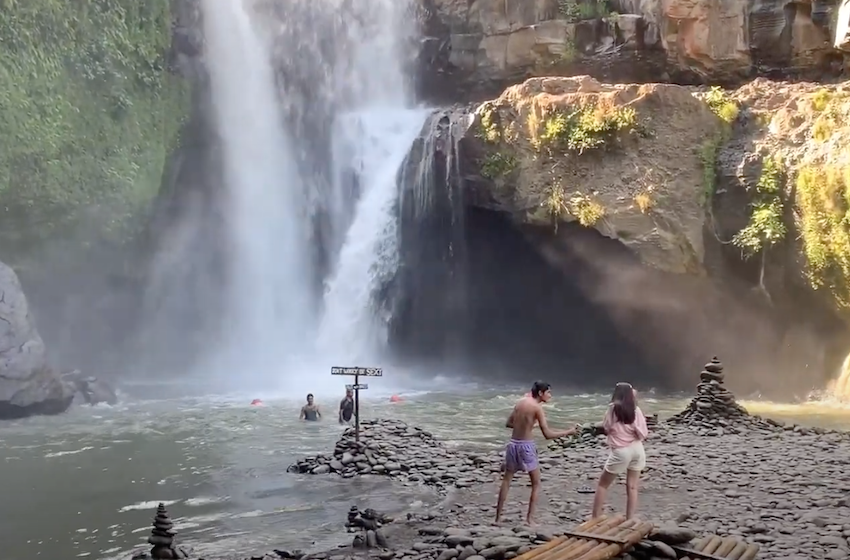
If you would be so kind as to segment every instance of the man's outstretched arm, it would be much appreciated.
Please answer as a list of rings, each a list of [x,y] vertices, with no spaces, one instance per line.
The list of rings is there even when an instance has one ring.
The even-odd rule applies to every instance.
[[[578,431],[578,425],[571,429],[558,431],[556,430],[551,430],[548,425],[543,408],[539,407],[536,413],[536,418],[539,424],[541,431],[546,439],[555,439],[568,436],[574,434]]]

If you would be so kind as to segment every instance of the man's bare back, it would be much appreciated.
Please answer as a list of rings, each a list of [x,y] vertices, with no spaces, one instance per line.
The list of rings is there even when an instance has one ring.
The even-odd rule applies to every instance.
[[[545,419],[545,414],[541,405],[537,400],[531,397],[524,397],[518,401],[507,421],[506,427],[512,428],[512,433],[511,438],[515,440],[533,440],[533,428],[539,423],[541,427],[541,431],[544,431],[544,437],[550,438],[544,430],[544,426],[548,429]]]
[[[530,395],[519,400],[507,420],[506,427],[513,429],[511,439],[505,449],[505,469],[496,509],[496,522],[500,522],[502,509],[514,474],[519,471],[529,472],[532,488],[526,522],[531,524],[540,486],[540,474],[536,448],[533,438],[533,431],[535,424],[539,424],[541,431],[546,439],[554,439],[577,433],[579,426],[569,430],[554,431],[549,428],[542,405],[551,399],[550,387],[547,383],[535,382]]]

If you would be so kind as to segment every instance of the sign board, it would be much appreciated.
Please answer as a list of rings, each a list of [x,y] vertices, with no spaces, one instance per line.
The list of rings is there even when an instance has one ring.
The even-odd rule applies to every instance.
[[[364,390],[368,389],[368,384],[356,384],[354,385],[346,385],[346,389],[349,390]]]
[[[331,367],[331,375],[365,376],[368,377],[382,377],[382,368],[349,367]]]

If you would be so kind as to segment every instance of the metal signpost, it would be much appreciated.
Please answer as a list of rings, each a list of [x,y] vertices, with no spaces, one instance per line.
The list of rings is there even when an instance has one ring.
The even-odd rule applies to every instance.
[[[354,376],[354,385],[346,385],[346,389],[353,389],[355,393],[355,440],[359,442],[360,430],[359,397],[359,391],[368,389],[368,385],[359,383],[359,376],[370,377],[382,377],[382,368],[348,367],[331,367],[331,375],[337,375]]]

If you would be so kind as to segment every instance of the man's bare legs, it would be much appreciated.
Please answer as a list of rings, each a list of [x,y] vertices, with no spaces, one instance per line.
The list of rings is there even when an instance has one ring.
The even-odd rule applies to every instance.
[[[536,506],[538,500],[541,483],[541,477],[539,468],[529,471],[529,476],[531,483],[531,490],[526,521],[526,525],[533,525],[534,521],[533,516]]]
[[[593,503],[592,518],[598,517],[602,514],[602,510],[606,500],[607,492],[610,486],[616,479],[617,475],[611,473],[606,470],[603,470],[598,482]]]
[[[504,504],[506,500],[510,487],[515,472],[506,470],[504,473],[498,496],[495,522],[498,523],[500,522]]]
[[[627,470],[626,487],[627,498],[626,503],[626,513],[627,519],[632,519],[637,508],[638,500],[638,490],[641,472],[637,470]]]

